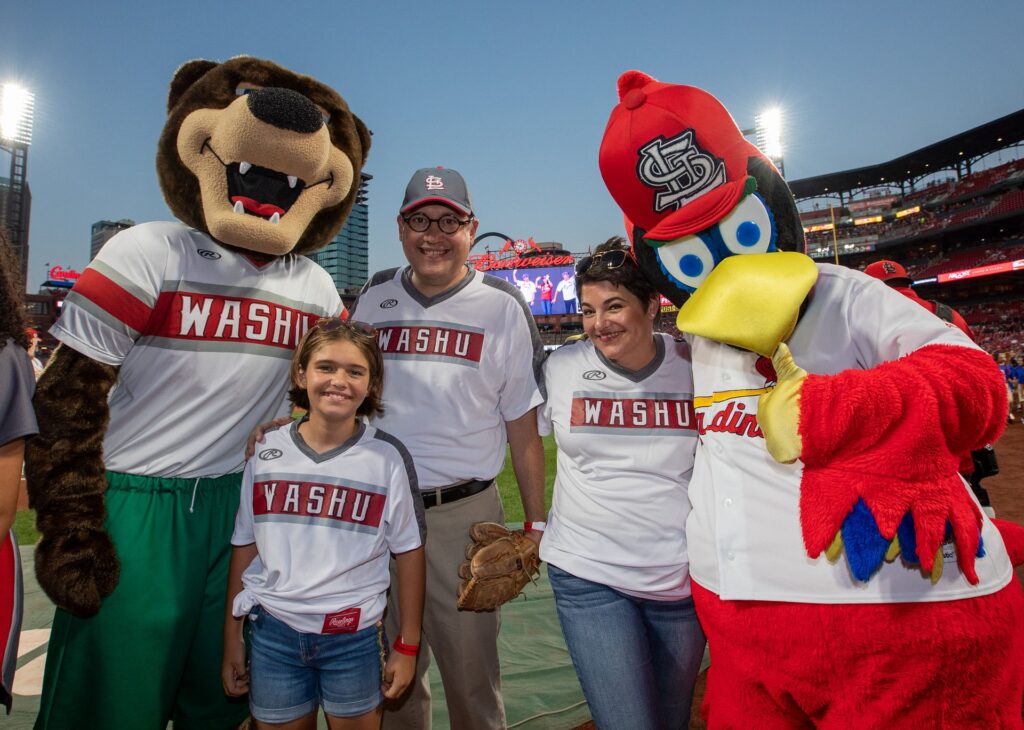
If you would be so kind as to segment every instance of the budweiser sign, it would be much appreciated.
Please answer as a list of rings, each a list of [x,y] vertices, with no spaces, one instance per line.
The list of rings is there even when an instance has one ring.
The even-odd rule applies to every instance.
[[[467,262],[479,271],[503,270],[548,267],[571,266],[575,263],[572,254],[554,254],[536,255],[527,257],[515,256],[508,258],[502,258],[492,253],[488,253],[468,257]]]

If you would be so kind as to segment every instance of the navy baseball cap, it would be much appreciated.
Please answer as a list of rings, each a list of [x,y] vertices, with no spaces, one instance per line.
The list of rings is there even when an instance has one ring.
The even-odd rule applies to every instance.
[[[420,169],[415,172],[407,186],[400,213],[405,213],[412,209],[426,204],[435,203],[443,204],[469,216],[473,215],[472,202],[465,182],[461,174],[454,170],[442,167]]]

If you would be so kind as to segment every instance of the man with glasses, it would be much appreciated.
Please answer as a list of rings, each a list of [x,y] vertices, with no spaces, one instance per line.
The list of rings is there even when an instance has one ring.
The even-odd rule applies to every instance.
[[[564,314],[573,314],[577,313],[577,301],[576,280],[569,271],[563,271],[562,278],[555,291],[555,299],[561,294],[564,305]]]
[[[504,280],[471,269],[465,262],[478,227],[465,181],[457,171],[443,168],[424,168],[412,175],[398,217],[398,231],[409,266],[379,272],[370,278],[353,307],[352,318],[375,325],[385,361],[384,414],[373,423],[399,438],[411,452],[423,496],[427,526],[427,582],[422,641],[431,651],[421,651],[412,691],[397,703],[385,703],[384,728],[430,728],[430,696],[426,673],[431,653],[443,678],[451,728],[504,728],[497,646],[499,612],[457,611],[458,565],[464,560],[471,524],[481,521],[505,522],[494,479],[503,465],[507,439],[526,515],[528,535],[539,542],[544,516],[544,451],[537,431],[536,408],[543,400],[540,370],[543,350],[534,320],[516,288]],[[393,579],[386,624],[389,635],[397,635],[395,582]]]

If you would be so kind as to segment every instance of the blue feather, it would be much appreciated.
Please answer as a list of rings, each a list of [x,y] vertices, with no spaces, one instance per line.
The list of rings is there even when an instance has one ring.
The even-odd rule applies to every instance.
[[[846,518],[841,529],[845,552],[852,573],[857,580],[866,582],[881,566],[890,543],[881,534],[876,521],[864,499],[859,499]]]
[[[914,522],[911,512],[908,511],[902,519],[897,529],[897,535],[900,545],[902,558],[907,564],[914,565],[920,565],[920,559],[917,554],[916,547],[916,536]]]

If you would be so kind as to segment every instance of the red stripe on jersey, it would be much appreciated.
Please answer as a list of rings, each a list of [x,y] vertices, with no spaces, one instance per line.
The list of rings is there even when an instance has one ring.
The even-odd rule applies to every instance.
[[[186,340],[210,340],[249,343],[294,349],[305,332],[319,319],[319,315],[267,301],[249,298],[237,298],[189,292],[174,291],[160,293],[151,323],[144,334],[161,337]]]
[[[73,287],[73,291],[91,301],[109,314],[135,331],[142,332],[146,327],[152,313],[152,308],[127,291],[108,277],[94,269],[88,267]]]
[[[9,644],[15,609],[20,610],[23,597],[18,575],[18,566],[15,562],[20,559],[14,548],[13,539],[9,534],[4,534],[0,543],[0,678],[14,675],[17,658],[17,650],[18,633],[14,635],[13,645]],[[11,687],[7,685],[6,690],[11,691]]]
[[[622,399],[580,396],[573,396],[571,408],[570,427],[591,427],[641,429],[670,429],[691,430],[695,429],[696,423],[692,401],[683,399],[628,398]]]
[[[384,354],[416,356],[420,355],[456,358],[479,363],[482,355],[484,339],[484,333],[463,330],[453,327],[443,327],[422,325],[388,326],[378,328],[378,342]]]
[[[281,480],[257,482],[253,483],[253,515],[290,515],[316,517],[379,528],[386,502],[386,495],[338,485],[327,485],[308,482]]]

